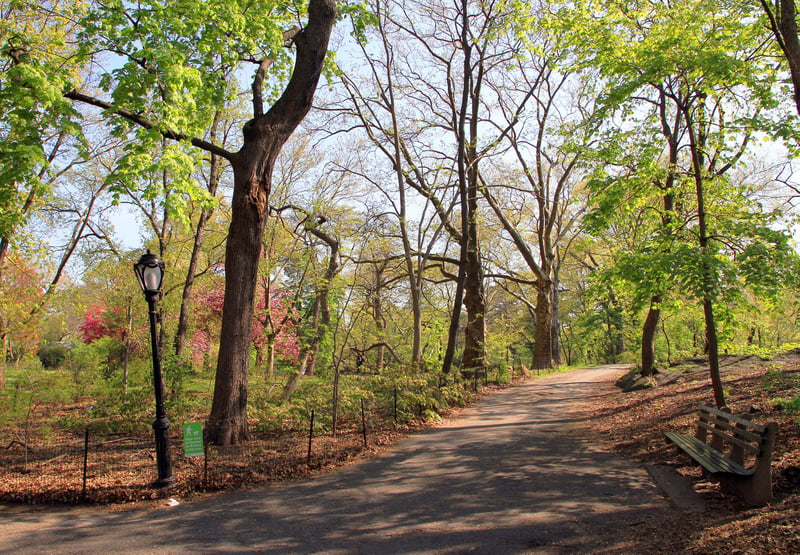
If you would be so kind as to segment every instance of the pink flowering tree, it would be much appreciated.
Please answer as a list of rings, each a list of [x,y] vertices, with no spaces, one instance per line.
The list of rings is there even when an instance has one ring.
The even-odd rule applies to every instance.
[[[299,318],[290,291],[276,286],[266,287],[262,285],[257,290],[257,296],[252,333],[252,338],[256,353],[256,364],[264,369],[265,377],[273,375],[276,358],[288,363],[296,363],[300,352],[300,347],[296,324]]]
[[[92,305],[87,309],[78,330],[81,339],[89,348],[80,351],[79,359],[84,361],[77,364],[76,368],[87,367],[98,369],[106,379],[110,379],[118,369],[122,369],[122,383],[123,389],[127,394],[128,378],[128,363],[132,352],[138,351],[139,343],[129,333],[128,311],[118,306],[108,306],[103,300],[101,303]]]
[[[293,305],[291,292],[286,289],[274,286],[268,288],[260,285],[257,287],[251,332],[251,343],[256,355],[256,365],[263,367],[266,375],[272,374],[276,360],[292,363],[296,362],[300,351],[296,325],[298,314]],[[199,295],[195,304],[196,328],[192,341],[192,354],[193,362],[202,364],[207,358],[214,338],[218,335],[221,321],[224,292],[223,284],[221,280]]]
[[[99,339],[106,337],[116,338],[120,341],[124,339],[126,329],[124,311],[119,307],[108,307],[104,301],[101,304],[93,305],[88,308],[84,315],[83,322],[79,325],[79,330],[82,341],[88,345]]]
[[[194,311],[196,323],[195,331],[191,341],[192,362],[199,366],[205,366],[209,361],[212,346],[214,343],[213,338],[218,337],[221,319],[224,296],[224,283],[218,279],[211,287],[199,293],[194,304]]]

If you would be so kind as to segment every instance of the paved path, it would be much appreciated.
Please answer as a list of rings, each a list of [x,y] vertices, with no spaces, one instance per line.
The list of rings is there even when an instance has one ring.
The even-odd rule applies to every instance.
[[[629,527],[672,509],[643,468],[583,443],[564,433],[571,425],[567,406],[597,392],[623,371],[621,367],[600,367],[534,380],[488,397],[443,427],[405,439],[387,454],[322,477],[259,490],[235,492],[187,504],[145,512],[106,513],[98,510],[0,515],[0,552],[102,553],[123,552],[158,553],[207,552],[372,553],[580,553],[612,549],[620,527]]]

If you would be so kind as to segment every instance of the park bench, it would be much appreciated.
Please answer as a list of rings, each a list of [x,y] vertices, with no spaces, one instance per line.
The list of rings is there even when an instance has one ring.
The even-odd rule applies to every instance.
[[[699,409],[696,433],[693,435],[675,432],[665,432],[667,439],[675,444],[703,468],[706,474],[714,481],[718,481],[723,491],[740,493],[747,504],[757,506],[765,504],[772,499],[771,461],[778,425],[775,421],[760,425],[734,415],[729,412],[702,405]]]

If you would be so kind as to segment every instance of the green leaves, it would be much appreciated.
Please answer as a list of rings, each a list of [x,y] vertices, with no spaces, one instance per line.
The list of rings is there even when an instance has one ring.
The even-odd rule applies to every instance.
[[[750,6],[730,0],[714,0],[710,3],[691,0],[667,3],[627,2],[623,5],[593,2],[589,0],[575,3],[557,10],[554,18],[545,22],[545,26],[554,39],[571,44],[579,53],[579,63],[585,67],[598,68],[609,83],[604,99],[614,107],[629,101],[632,94],[648,84],[659,85],[669,78],[679,76],[693,87],[703,89],[723,84],[728,87],[743,86],[761,102],[770,102],[773,96],[774,71],[772,60],[765,51],[765,29],[753,18]]]
[[[262,62],[268,59],[272,78],[265,80],[262,91],[265,99],[275,99],[292,65],[292,53],[285,43],[284,31],[292,27],[305,10],[304,2],[264,1],[173,1],[147,0],[132,5],[118,1],[97,4],[82,18],[80,38],[82,59],[103,62],[93,66],[101,97],[112,105],[107,112],[112,131],[117,137],[132,139],[109,177],[117,195],[124,191],[140,191],[145,200],[163,199],[168,212],[174,219],[183,217],[191,200],[210,206],[214,201],[192,176],[201,161],[201,155],[190,143],[193,138],[203,139],[211,127],[215,114],[238,101],[242,89],[250,89],[248,81]],[[186,137],[185,141],[175,142],[175,137]]]
[[[642,307],[653,294],[673,299],[714,300],[721,308],[741,302],[747,289],[762,297],[774,297],[786,284],[796,281],[797,257],[789,243],[780,213],[768,211],[754,201],[756,184],[727,176],[748,156],[746,148],[756,130],[782,131],[786,137],[793,134],[784,123],[775,123],[780,98],[774,62],[765,49],[765,31],[745,4],[727,0],[699,1],[600,3],[589,0],[561,8],[546,26],[553,37],[573,47],[579,62],[587,71],[599,71],[604,89],[601,99],[610,118],[602,147],[597,149],[595,171],[588,184],[598,200],[586,219],[587,229],[598,237],[613,232],[618,239],[614,267],[606,273],[609,280],[628,285],[634,306]],[[704,191],[705,239],[700,237],[698,191]]]
[[[162,127],[192,136],[200,136],[209,125],[215,110],[234,98],[240,86],[238,79],[248,77],[246,68],[256,69],[263,59],[272,61],[271,72],[284,73],[291,67],[292,57],[284,42],[283,33],[292,26],[303,11],[303,3],[272,1],[165,1],[151,0],[132,6],[116,2],[99,6],[88,14],[83,23],[84,56],[88,56],[100,49],[112,57],[117,67],[104,75],[101,81],[102,89],[112,93],[116,106],[147,115]],[[272,93],[280,86],[279,82],[270,82]]]
[[[81,131],[75,121],[80,117],[70,103],[61,95],[77,68],[65,53],[66,36],[71,32],[66,20],[79,6],[65,8],[57,3],[48,11],[28,2],[15,2],[1,7],[6,16],[0,24],[0,162],[0,198],[3,208],[0,214],[0,237],[9,238],[26,219],[31,203],[47,191],[46,173],[49,163],[47,152],[67,134],[77,138],[76,147],[82,148]]]
[[[171,218],[184,223],[193,204],[205,209],[212,206],[217,202],[197,180],[194,175],[195,168],[202,163],[202,153],[185,142],[166,142],[157,130],[138,129],[135,133],[137,139],[128,143],[124,148],[124,153],[118,160],[116,170],[107,177],[113,194],[118,197],[127,194],[131,191],[139,191],[144,201],[163,203],[166,212]]]
[[[366,2],[362,1],[355,1],[353,2],[342,2],[338,8],[339,19],[349,18],[352,26],[352,35],[362,44],[366,42],[366,33],[369,27],[377,25],[379,19],[369,8]]]

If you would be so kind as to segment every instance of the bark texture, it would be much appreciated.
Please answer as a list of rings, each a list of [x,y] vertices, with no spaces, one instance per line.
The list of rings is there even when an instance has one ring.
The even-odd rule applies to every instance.
[[[534,342],[533,365],[535,369],[543,369],[552,367],[552,329],[551,322],[552,314],[550,288],[552,282],[548,280],[539,280],[536,287],[537,293],[537,300],[535,308],[536,319],[535,328]]]
[[[660,304],[662,298],[658,295],[654,295],[651,299],[648,313],[643,328],[642,335],[641,358],[641,370],[640,372],[642,376],[651,376],[656,373],[655,360],[655,340],[661,313]]]
[[[800,41],[798,37],[796,18],[796,6],[794,0],[776,0],[774,6],[767,0],[761,0],[761,5],[769,20],[770,28],[787,61],[794,90],[794,98],[797,111],[800,115]]]

